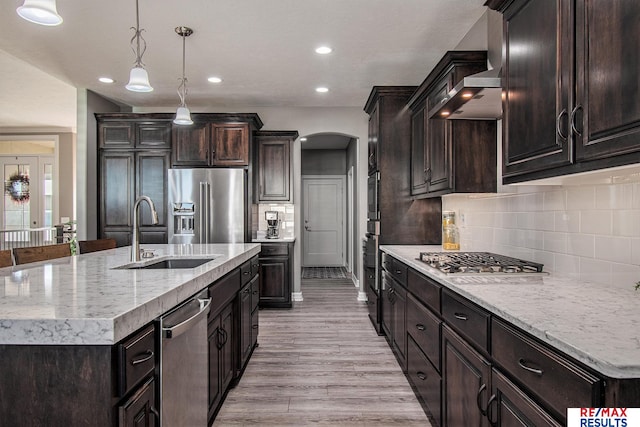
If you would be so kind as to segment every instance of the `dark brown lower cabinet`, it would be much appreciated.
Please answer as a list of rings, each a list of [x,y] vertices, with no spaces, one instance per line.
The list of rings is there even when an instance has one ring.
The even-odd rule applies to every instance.
[[[217,411],[226,391],[234,377],[234,316],[233,303],[228,303],[224,309],[210,320],[208,326],[209,368],[209,421],[211,423]]]
[[[240,340],[240,364],[238,368],[241,370],[245,365],[253,349],[252,330],[252,284],[258,281],[258,276],[256,276],[240,290],[238,299],[240,318],[240,332],[239,336]]]
[[[492,391],[490,401],[487,410],[487,416],[491,421],[492,424],[504,427],[557,427],[562,426],[542,408],[507,378],[494,368],[492,371]]]
[[[292,308],[291,291],[291,285],[292,281],[291,272],[291,258],[293,244],[289,243],[263,243],[262,246],[259,260],[260,264],[260,277],[259,304],[261,308]]]
[[[417,394],[423,401],[431,415],[433,423],[437,426],[442,426],[441,411],[442,398],[441,400],[442,381],[440,375],[429,361],[413,338],[409,336],[407,342],[407,372]]]
[[[157,423],[158,412],[155,408],[155,379],[152,377],[140,387],[134,395],[122,405],[118,407],[119,415],[119,426],[124,427],[156,427]]]
[[[442,329],[442,365],[443,387],[442,391],[443,401],[443,425],[448,426],[490,426],[485,414],[491,388],[491,366],[488,360],[479,353],[448,327],[444,325]]]

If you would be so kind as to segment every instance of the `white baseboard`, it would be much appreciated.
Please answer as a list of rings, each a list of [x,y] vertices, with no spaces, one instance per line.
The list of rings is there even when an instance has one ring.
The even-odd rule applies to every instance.
[[[357,300],[360,301],[364,302],[368,301],[367,297],[366,292],[360,292],[362,291],[358,292],[358,296]]]
[[[352,273],[351,278],[352,282],[353,282],[355,287],[359,288],[359,281]]]
[[[302,292],[292,292],[292,300],[295,302],[301,302],[303,301],[303,297]]]

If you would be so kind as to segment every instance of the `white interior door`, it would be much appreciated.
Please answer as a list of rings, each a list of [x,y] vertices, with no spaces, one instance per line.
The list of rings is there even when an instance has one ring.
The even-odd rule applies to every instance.
[[[344,177],[333,177],[325,177],[303,178],[303,202],[304,206],[303,219],[303,266],[344,266],[344,248],[345,244],[344,227],[345,206],[344,199]]]

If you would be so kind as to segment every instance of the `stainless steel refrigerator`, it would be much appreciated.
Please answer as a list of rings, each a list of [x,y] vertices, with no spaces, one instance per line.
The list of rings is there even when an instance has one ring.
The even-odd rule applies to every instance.
[[[245,234],[245,173],[245,169],[168,169],[168,190],[169,236],[168,243],[179,244],[202,243],[239,243],[244,242]]]

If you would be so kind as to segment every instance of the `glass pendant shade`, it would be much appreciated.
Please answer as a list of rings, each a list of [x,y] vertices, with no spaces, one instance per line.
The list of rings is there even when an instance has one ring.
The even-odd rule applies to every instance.
[[[176,116],[173,122],[174,124],[181,125],[189,125],[193,124],[193,122],[190,115],[190,110],[185,106],[180,106],[177,110]]]
[[[125,86],[127,90],[137,92],[149,92],[154,91],[150,84],[148,74],[144,68],[140,67],[135,67],[131,69],[129,83]]]
[[[56,26],[62,23],[63,21],[62,17],[57,13],[56,2],[55,0],[25,0],[22,6],[18,7],[17,12],[19,16],[28,21],[38,24],[48,26]]]

